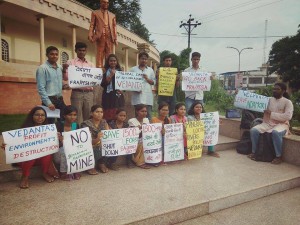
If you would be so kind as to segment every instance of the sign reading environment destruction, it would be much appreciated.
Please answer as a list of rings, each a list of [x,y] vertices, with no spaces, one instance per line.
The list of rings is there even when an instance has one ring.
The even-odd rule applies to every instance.
[[[143,82],[145,82],[145,80],[142,75],[142,74],[134,72],[128,72],[116,71],[115,78],[115,89],[119,90],[134,91],[142,91],[143,86]]]
[[[93,154],[92,140],[89,128],[85,127],[87,128],[78,129],[73,131],[63,133],[63,144],[67,162],[67,169],[68,167],[67,173],[70,174],[87,170],[91,169],[95,167],[94,152]]]
[[[52,154],[58,151],[59,147],[59,144],[56,127],[53,123],[49,125],[45,125],[26,128],[19,129],[5,132],[2,133],[5,145],[6,161],[7,164],[11,163],[15,163],[27,161],[34,159],[40,158],[44,156]]]
[[[249,91],[239,90],[235,98],[234,105],[235,107],[239,108],[246,109],[258,112],[262,112],[267,109],[269,100],[269,97],[250,92]]]
[[[211,81],[210,76],[211,78],[211,73],[207,72],[182,72],[182,90],[185,91],[200,91],[198,90],[205,91],[209,91],[211,88]]]
[[[97,68],[79,67],[70,65],[68,68],[68,72],[69,86],[72,88],[78,88],[87,87],[100,86],[102,81],[103,73],[101,68]]]
[[[178,72],[177,69],[177,68],[164,67],[160,67],[159,72],[158,92],[158,95],[163,96],[173,96],[174,89]]]

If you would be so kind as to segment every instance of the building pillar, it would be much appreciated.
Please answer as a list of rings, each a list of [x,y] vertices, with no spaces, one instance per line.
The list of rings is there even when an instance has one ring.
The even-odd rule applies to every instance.
[[[45,49],[45,45],[44,28],[44,18],[46,18],[46,16],[41,14],[37,15],[37,17],[39,21],[40,29],[40,64],[43,64],[45,61],[45,53],[46,55]]]
[[[75,50],[75,45],[77,41],[76,32],[76,30],[77,26],[73,25],[70,26],[70,27],[72,30],[72,50],[73,48],[72,54],[72,58],[75,58],[76,56],[75,52],[74,48]]]
[[[155,62],[153,66],[153,69],[155,73],[157,69],[157,63]]]
[[[1,16],[1,12],[0,15],[0,54],[1,52],[0,61],[1,63],[2,59],[2,34],[1,36],[2,32],[2,28],[1,30],[2,26],[2,25],[1,21],[2,23]]]
[[[136,66],[140,65],[139,64],[139,58],[138,55],[139,57],[139,52],[136,52]]]
[[[129,48],[128,47],[124,47],[123,50],[125,50],[125,71],[127,72],[128,71],[128,67],[129,55],[129,49],[128,51]]]
[[[150,60],[150,66],[152,69],[153,65],[153,60]]]

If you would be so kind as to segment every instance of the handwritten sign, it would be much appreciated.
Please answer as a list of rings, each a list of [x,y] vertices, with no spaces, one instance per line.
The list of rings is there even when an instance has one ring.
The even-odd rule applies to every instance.
[[[2,133],[4,141],[6,145],[5,149],[6,157],[6,164],[28,161],[33,159],[40,158],[44,156],[52,154],[58,151],[59,147],[59,142],[58,140],[56,127],[53,123],[49,125],[45,125],[26,128],[19,129],[5,132]]]
[[[89,128],[85,127],[87,128],[78,129],[73,131],[68,132],[64,132],[63,135],[64,136],[63,143],[65,153],[67,161],[67,169],[68,167],[67,173],[70,174],[87,170],[91,169],[95,167],[95,163],[93,151],[91,134],[90,133]]]
[[[164,125],[165,132],[164,147],[164,162],[168,162],[172,161],[183,160],[184,158],[184,150],[183,129],[183,124],[181,123],[178,123],[174,124],[168,124]]]
[[[249,91],[239,90],[235,98],[234,105],[235,106],[239,108],[246,109],[258,112],[262,112],[267,109],[268,104],[269,100],[269,97],[250,92]]]
[[[140,134],[139,128],[135,127],[133,128],[116,129],[110,130],[103,130],[102,145],[102,155],[105,156],[115,156],[131,154],[136,152],[137,147],[139,139],[139,132]]]
[[[101,68],[95,68],[79,67],[70,65],[68,68],[69,80],[69,86],[72,88],[91,87],[94,86],[100,86],[102,81],[103,73]]]
[[[141,91],[143,87],[143,82],[145,82],[145,80],[142,76],[142,74],[134,72],[127,72],[117,71],[115,75],[115,89],[119,90],[136,91]]]
[[[210,146],[215,145],[218,143],[219,129],[219,113],[217,112],[211,112],[209,113],[201,113],[200,117],[202,122],[204,123],[204,132],[205,130],[204,137],[204,143],[203,141],[204,146]]]
[[[185,91],[198,91],[200,90],[205,91],[209,91],[211,88],[211,83],[210,76],[211,78],[211,73],[207,72],[183,72],[182,75],[182,90]]]
[[[161,135],[162,128],[162,124],[160,123],[156,123],[154,124],[143,124],[142,129],[143,145],[145,162],[148,163],[158,163],[162,161],[162,133]]]
[[[158,95],[165,96],[173,96],[174,89],[176,81],[176,78],[178,73],[177,68],[163,67],[162,66],[159,70],[159,74],[158,91]]]
[[[191,121],[186,124],[187,145],[188,155],[188,159],[200,158],[202,155],[203,146],[204,132],[204,125],[202,121]]]

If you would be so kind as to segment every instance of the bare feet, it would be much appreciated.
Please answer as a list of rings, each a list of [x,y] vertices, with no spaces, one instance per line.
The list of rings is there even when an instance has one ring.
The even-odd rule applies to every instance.
[[[71,181],[72,179],[72,175],[65,173],[67,172],[62,172],[61,175],[61,179],[64,181]]]
[[[54,178],[47,173],[43,173],[43,178],[49,183],[53,182],[54,180]]]
[[[106,165],[101,163],[100,165],[99,163],[99,168],[102,173],[107,173],[108,171],[108,167],[107,169]]]
[[[94,168],[89,170],[86,172],[90,175],[97,175],[98,173],[96,169]]]
[[[81,174],[79,173],[74,173],[74,178],[75,180],[79,180],[81,178]]]
[[[29,177],[28,176],[26,177],[27,176],[22,176],[20,186],[21,189],[25,189],[29,188]]]

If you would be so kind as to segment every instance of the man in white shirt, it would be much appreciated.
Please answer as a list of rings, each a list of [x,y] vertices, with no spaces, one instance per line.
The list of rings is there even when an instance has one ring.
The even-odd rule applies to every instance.
[[[138,56],[139,60],[139,65],[131,68],[129,72],[134,72],[143,74],[144,81],[142,91],[138,92],[136,91],[132,92],[131,105],[135,106],[139,104],[143,104],[147,105],[147,116],[150,121],[151,121],[152,108],[153,104],[153,100],[152,85],[155,85],[156,78],[154,72],[152,68],[147,66],[147,62],[149,57],[148,53],[144,52],[140,52]]]

